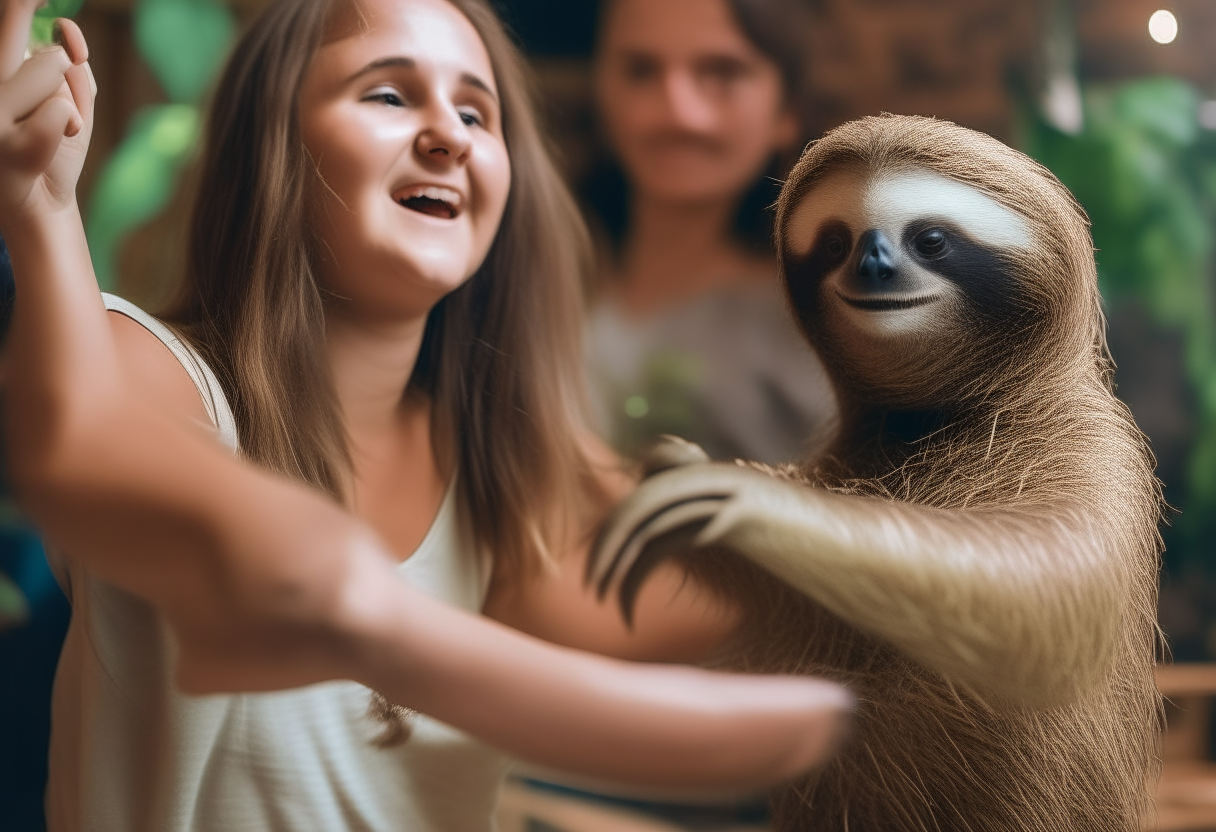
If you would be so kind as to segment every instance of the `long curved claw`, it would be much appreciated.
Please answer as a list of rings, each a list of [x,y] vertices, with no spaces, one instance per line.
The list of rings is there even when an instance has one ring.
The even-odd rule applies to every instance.
[[[730,494],[696,494],[683,500],[661,503],[656,509],[653,502],[643,507],[629,500],[622,508],[603,528],[592,549],[592,555],[588,562],[587,581],[595,585],[598,596],[602,599],[623,573],[627,572],[642,550],[651,540],[689,523],[710,520]],[[638,518],[636,509],[646,510],[651,509]]]
[[[657,474],[643,482],[636,492],[622,504],[604,526],[591,550],[585,580],[594,585],[600,598],[604,598],[615,583],[630,587],[622,596],[622,605],[628,621],[632,601],[646,576],[668,552],[675,552],[670,540],[660,542],[659,538],[696,526],[694,533],[680,539],[685,550],[695,548],[694,538],[716,515],[723,505],[754,472],[730,463],[685,464]],[[639,558],[646,560],[639,569]]]
[[[642,455],[640,459],[644,476],[648,477],[670,469],[687,465],[707,463],[711,461],[708,455],[701,446],[677,436],[665,434],[659,437]]]
[[[622,616],[627,626],[632,627],[637,598],[646,580],[654,570],[669,554],[689,551],[696,548],[695,539],[711,520],[712,516],[706,518],[685,523],[665,532],[648,535],[629,565],[623,566],[618,595],[618,602]]]
[[[608,569],[604,570],[596,584],[598,597],[603,600],[614,583],[628,581],[632,576],[639,558],[645,550],[649,553],[648,563],[640,576],[633,581],[638,584],[664,557],[669,548],[655,545],[660,538],[695,524],[698,532],[711,520],[727,497],[715,495],[693,497],[686,501],[665,506],[642,526],[637,527],[612,559]],[[630,621],[631,609],[625,609],[626,603],[622,594],[622,604],[626,622]],[[692,535],[686,541],[691,543]]]

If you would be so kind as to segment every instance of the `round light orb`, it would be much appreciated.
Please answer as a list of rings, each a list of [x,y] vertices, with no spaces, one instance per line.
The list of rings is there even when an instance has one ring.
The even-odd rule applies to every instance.
[[[1149,33],[1153,40],[1160,44],[1170,44],[1176,39],[1178,32],[1178,22],[1176,16],[1168,10],[1158,10],[1151,15],[1148,24]]]

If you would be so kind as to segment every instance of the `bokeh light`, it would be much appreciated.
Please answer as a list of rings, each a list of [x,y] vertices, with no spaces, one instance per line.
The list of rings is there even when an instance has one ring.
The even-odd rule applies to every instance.
[[[1153,40],[1160,44],[1170,44],[1176,39],[1178,32],[1178,22],[1176,16],[1168,10],[1158,10],[1151,15],[1148,25],[1149,33]]]

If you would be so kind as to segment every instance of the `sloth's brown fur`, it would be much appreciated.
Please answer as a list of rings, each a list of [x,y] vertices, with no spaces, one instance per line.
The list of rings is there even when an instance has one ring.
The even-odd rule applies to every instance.
[[[939,352],[950,358],[923,372],[894,356],[889,366],[869,367],[862,383],[846,343],[834,342],[814,310],[794,310],[832,374],[841,404],[841,431],[826,453],[809,463],[773,473],[820,489],[923,507],[915,534],[959,520],[1037,537],[1043,558],[1027,557],[1026,570],[1057,570],[1060,583],[1091,567],[1106,582],[1110,606],[1090,642],[1064,645],[1076,633],[1061,634],[1057,656],[1050,631],[1011,649],[1039,650],[1062,682],[1038,700],[1032,688],[956,676],[947,657],[933,669],[839,610],[834,613],[753,566],[731,559],[700,562],[700,570],[729,574],[728,591],[747,605],[752,621],[732,665],[756,671],[810,674],[842,681],[859,696],[855,730],[842,752],[825,770],[775,794],[775,829],[815,832],[970,830],[977,832],[1137,832],[1151,822],[1161,708],[1152,673],[1159,637],[1155,617],[1162,503],[1151,451],[1126,408],[1115,398],[1088,220],[1074,198],[1046,169],[992,139],[943,121],[885,115],[845,124],[808,148],[781,193],[777,223],[787,281],[793,265],[786,234],[791,215],[827,174],[845,167],[871,174],[904,168],[927,169],[980,189],[1027,220],[1034,235],[1033,250],[1013,255],[1023,300],[1017,314],[996,322],[976,320],[941,335]],[[944,421],[911,442],[892,439],[880,430],[893,408],[943,408]],[[1032,634],[1056,613],[1032,593],[1025,597],[1012,631]],[[928,633],[904,641],[912,645],[948,634]],[[941,605],[964,603],[945,593],[931,601]],[[857,511],[849,522],[870,523],[866,511]]]
[[[809,148],[788,180],[778,206],[778,240],[793,209],[825,172],[842,165],[927,168],[978,188],[1031,221],[1037,249],[1020,270],[1034,314],[1010,327],[967,332],[967,360],[936,379],[933,399],[951,401],[953,415],[937,432],[908,448],[874,445],[871,433],[879,407],[851,385],[847,373],[836,373],[844,430],[826,456],[795,473],[809,482],[847,493],[875,495],[945,509],[1015,508],[1030,513],[1084,514],[1096,527],[1132,573],[1120,631],[1106,678],[1065,705],[1041,709],[972,696],[827,613],[787,596],[781,630],[749,664],[775,670],[826,675],[848,683],[860,698],[856,735],[838,760],[817,776],[780,793],[775,801],[778,830],[1039,830],[1043,832],[1139,830],[1151,815],[1150,788],[1155,779],[1160,700],[1153,681],[1161,497],[1150,450],[1126,408],[1115,398],[1088,220],[1076,200],[1045,168],[987,137],[938,120],[879,116],[843,125]],[[840,352],[813,330],[807,335],[830,363]]]

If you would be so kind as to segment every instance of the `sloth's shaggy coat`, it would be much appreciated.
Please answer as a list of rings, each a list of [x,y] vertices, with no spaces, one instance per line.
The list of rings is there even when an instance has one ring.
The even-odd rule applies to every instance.
[[[843,426],[826,452],[802,465],[763,473],[779,486],[748,533],[731,534],[748,519],[712,520],[697,542],[717,544],[767,566],[767,572],[737,558],[692,557],[692,566],[744,603],[751,623],[730,666],[822,676],[846,683],[859,697],[854,730],[838,757],[823,770],[774,794],[775,829],[816,831],[1139,832],[1151,819],[1162,706],[1152,676],[1158,637],[1155,615],[1162,500],[1148,443],[1114,393],[1088,220],[1074,198],[1046,169],[987,136],[932,119],[882,116],[845,124],[808,148],[780,195],[777,224],[782,267],[795,314],[834,378]],[[861,365],[848,334],[816,289],[799,285],[806,246],[791,238],[792,220],[826,177],[846,169],[868,180],[892,171],[930,171],[978,190],[1027,221],[1032,245],[1002,253],[1018,284],[1013,302],[998,315],[974,308],[920,335],[913,351]],[[709,478],[735,476],[720,466],[687,466],[686,481],[701,467]],[[799,558],[809,565],[800,584],[792,567],[773,566]]]

